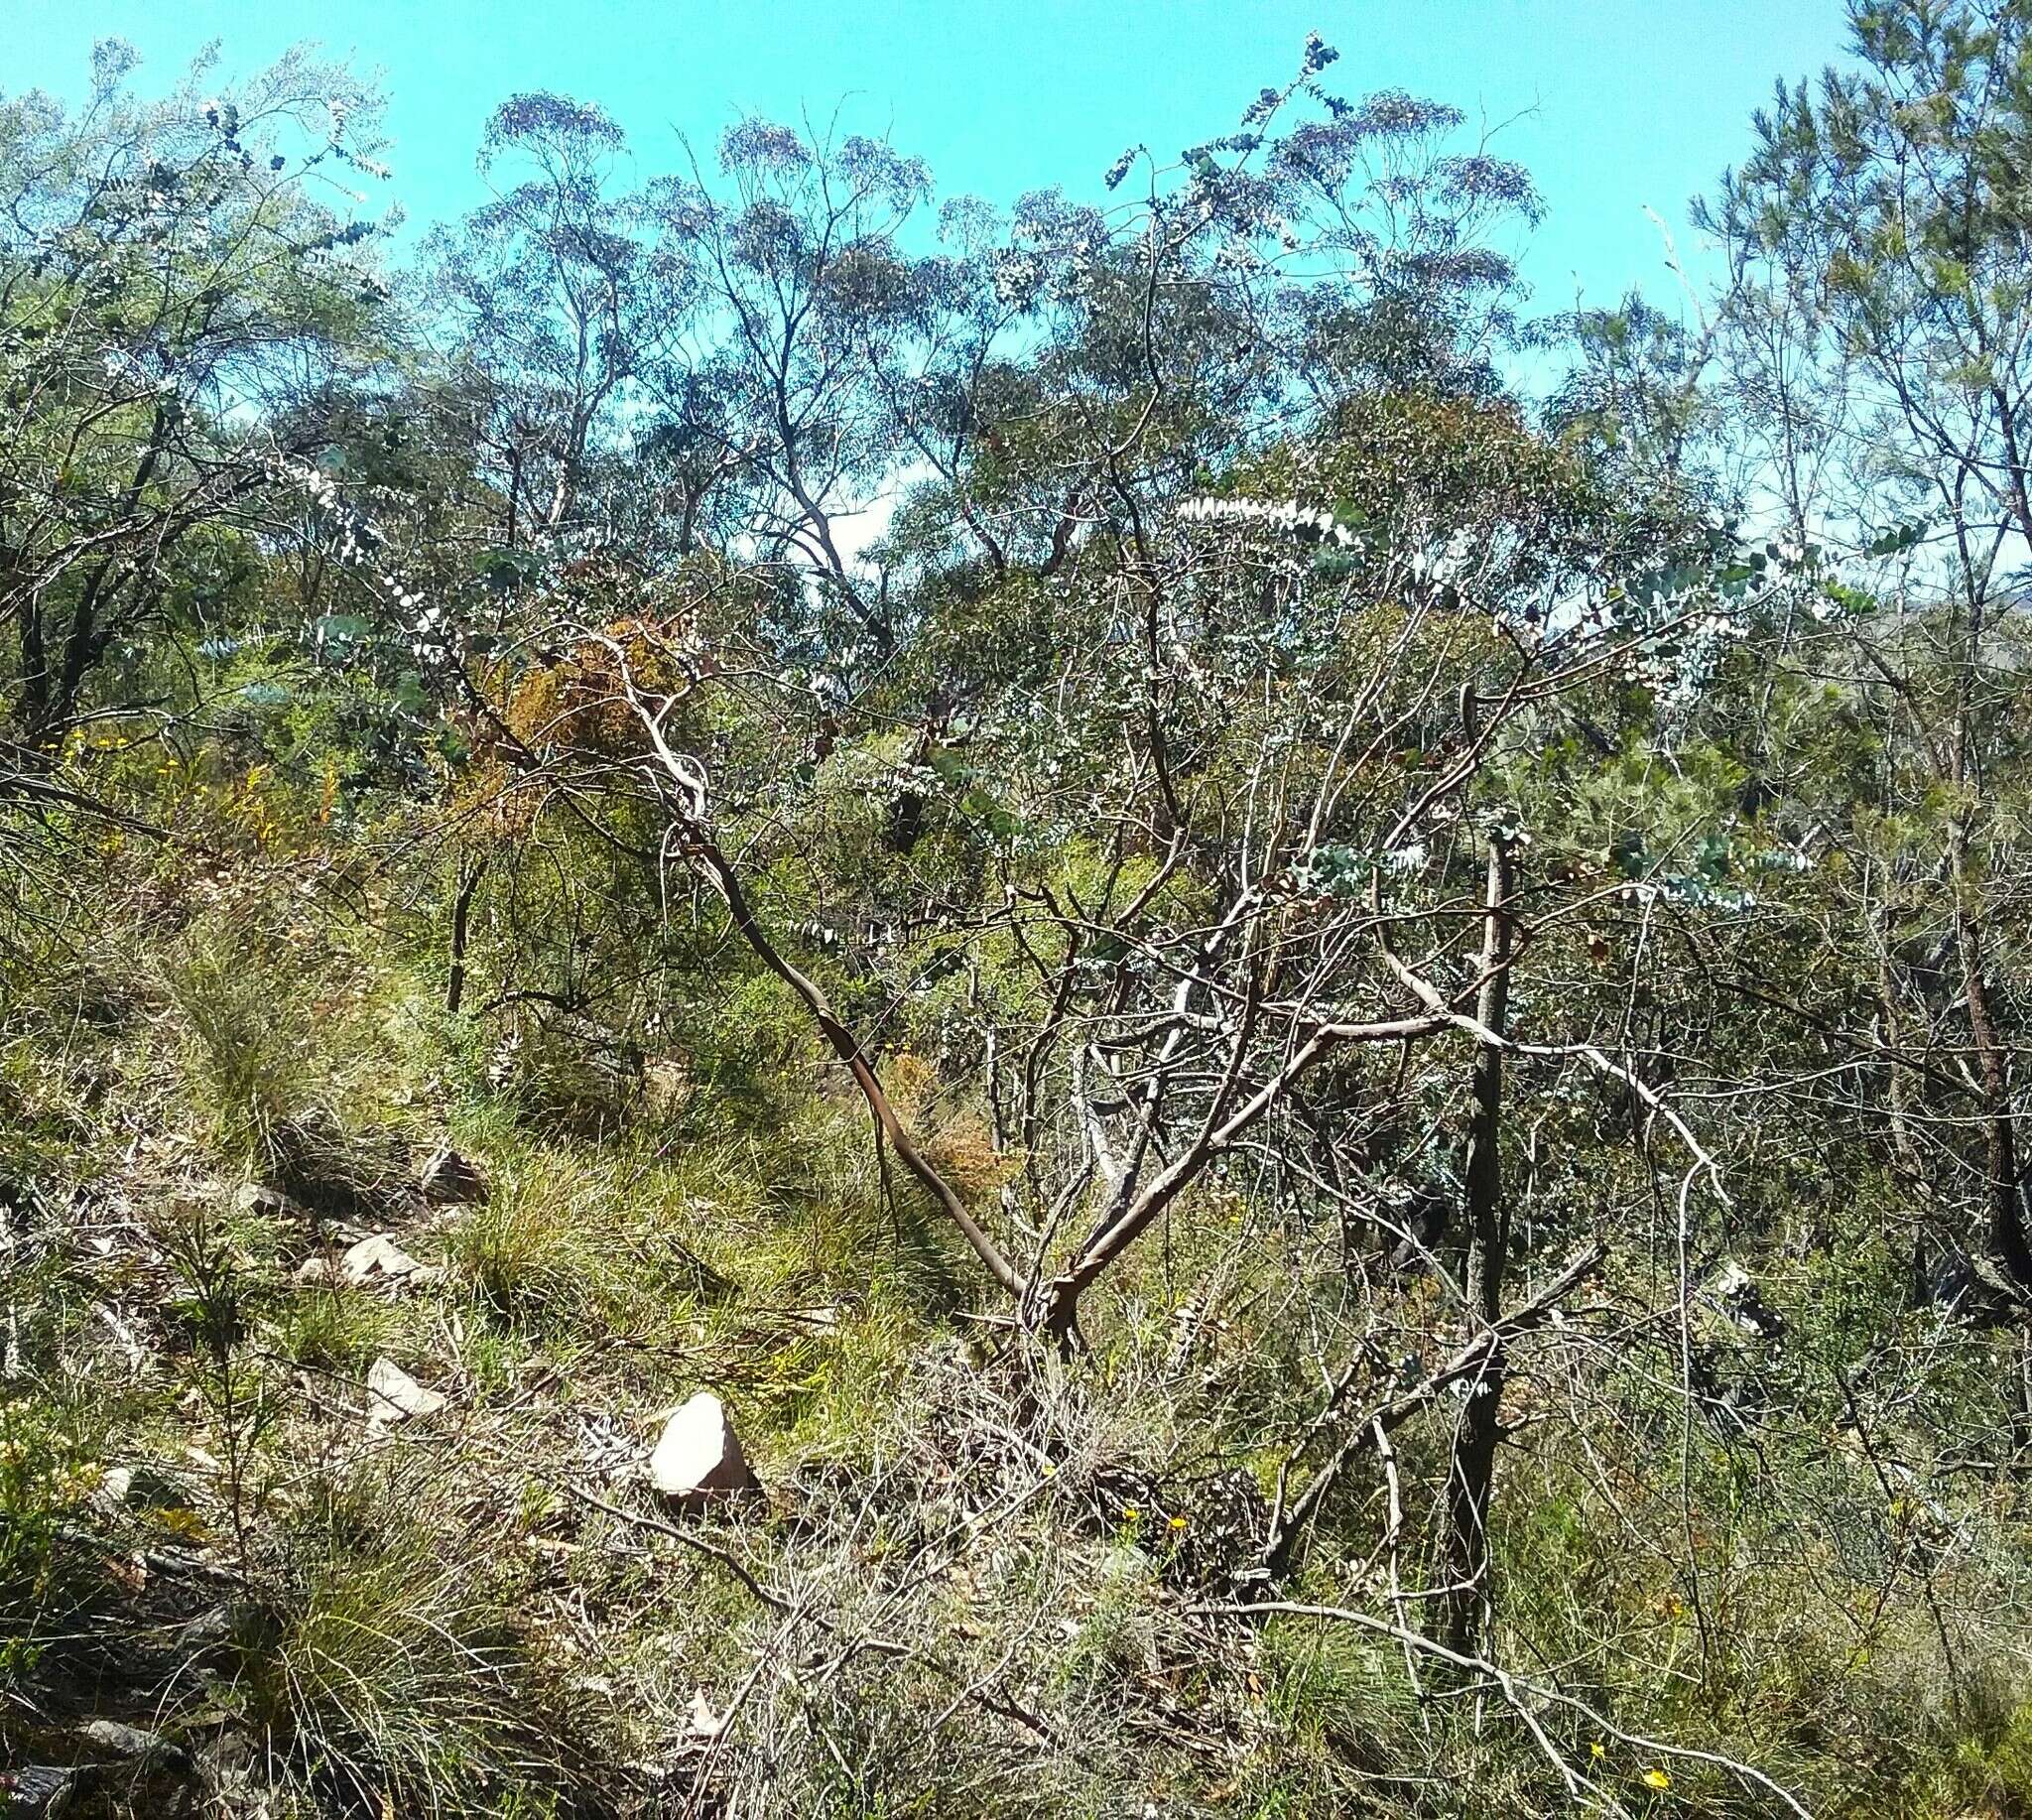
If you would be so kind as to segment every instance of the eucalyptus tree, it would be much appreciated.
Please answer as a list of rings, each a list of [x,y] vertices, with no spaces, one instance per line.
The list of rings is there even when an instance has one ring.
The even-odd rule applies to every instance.
[[[850,521],[881,490],[897,461],[898,436],[871,371],[870,347],[889,335],[909,301],[897,236],[930,194],[930,177],[923,164],[863,136],[806,135],[768,121],[749,118],[722,134],[710,174],[695,154],[689,174],[661,182],[654,192],[663,245],[698,274],[700,306],[666,366],[658,397],[666,446],[685,455],[698,488],[721,480],[733,496],[731,532],[763,560],[796,575],[840,629],[834,643],[886,651],[895,641],[887,607],[859,566]]]
[[[622,130],[598,107],[539,90],[514,96],[489,116],[476,165],[496,199],[433,235],[425,253],[435,305],[432,326],[449,339],[445,351],[478,404],[481,458],[499,498],[498,540],[506,562],[571,532],[609,538],[614,532],[591,483],[593,474],[609,472],[629,444],[631,396],[681,327],[692,298],[688,267],[655,239],[647,197],[620,185],[629,154]]]
[[[879,1144],[976,1266],[989,1318],[1076,1350],[1094,1300],[1152,1235],[1237,1191],[1370,1235],[1359,1269],[1401,1250],[1458,1294],[1459,1356],[1390,1418],[1403,1421],[1471,1383],[1450,1456],[1434,1587],[1455,1646],[1486,1634],[1489,1507],[1509,1347],[1599,1261],[1604,1231],[1575,1207],[1519,1218],[1513,1099],[1573,1097],[1587,1075],[1643,1140],[1688,1144],[1690,1131],[1614,1034],[1620,1000],[1560,989],[1590,908],[1631,882],[1604,851],[1533,861],[1532,755],[1595,720],[1713,612],[1700,516],[1659,486],[1634,500],[1492,394],[1486,358],[1509,305],[1501,260],[1473,252],[1466,226],[1529,199],[1521,174],[1433,152],[1436,113],[1395,97],[1344,107],[1318,86],[1331,54],[1316,44],[1295,83],[1258,99],[1240,134],[1145,173],[1141,198],[1107,206],[1026,197],[1007,230],[967,210],[945,251],[917,258],[902,241],[922,174],[878,147],[824,147],[748,123],[722,149],[735,200],[679,188],[666,200],[708,278],[694,333],[728,325],[731,346],[687,365],[717,389],[698,431],[742,463],[727,485],[752,503],[739,536],[661,571],[560,572],[535,599],[545,661],[497,671],[486,750],[503,800],[596,831],[698,927],[779,984],[867,1105]],[[984,1145],[961,1154],[909,1109],[906,1052],[986,1111]],[[864,568],[838,542],[838,507],[877,480],[914,467],[917,486]],[[1262,1565],[1281,1573],[1363,1444],[1358,1433],[1291,1491]],[[1309,379],[1312,287],[1375,342],[1329,385]],[[1392,369],[1385,325],[1423,295],[1418,348]],[[1457,1210],[1437,1228],[1412,1215],[1421,1194]]]
[[[1783,85],[1756,123],[1756,147],[1703,213],[1732,262],[1726,332],[1730,396],[1757,446],[1764,488],[1798,555],[1826,573],[1816,611],[1794,623],[1788,651],[1804,672],[1834,679],[1855,713],[1879,728],[1879,758],[1864,789],[1826,805],[1829,834],[1865,879],[1848,933],[1862,976],[1874,980],[1869,1014],[1914,1190],[1942,1200],[1925,1218],[1944,1235],[1966,1228],[1969,1201],[1983,1208],[1976,1263],[1993,1260],[2011,1296],[2032,1294],[2015,1060],[2027,1009],[2015,987],[2025,908],[2017,849],[2018,732],[2027,680],[2017,623],[2032,517],[2032,224],[2023,160],[2032,125],[2032,14],[2017,0],[1899,0],[1851,9],[1854,62],[1812,84]],[[1967,1078],[1945,1083],[1927,1062],[1944,1038],[1962,1053]],[[1782,728],[1766,725],[1772,768],[1788,762]],[[1981,1140],[1972,1156],[1961,1136],[1972,1106]],[[1924,1127],[1929,1162],[1910,1146]]]
[[[167,625],[189,635],[217,622],[251,541],[283,534],[303,497],[302,480],[329,442],[331,401],[376,354],[386,299],[373,245],[379,230],[353,184],[385,175],[373,157],[375,96],[343,71],[294,56],[247,82],[207,93],[203,65],[163,101],[136,100],[126,85],[134,54],[112,42],[98,48],[91,97],[73,114],[34,91],[0,104],[0,610],[10,642],[0,684],[17,766],[38,767],[84,715],[164,706],[144,636]]]

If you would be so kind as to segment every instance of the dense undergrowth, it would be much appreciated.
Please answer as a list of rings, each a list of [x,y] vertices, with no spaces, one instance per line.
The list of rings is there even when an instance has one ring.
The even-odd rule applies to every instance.
[[[2032,1185],[2024,1098],[2032,1014],[2032,657],[2022,553],[2032,539],[2032,12],[2019,0],[1858,4],[1849,61],[1818,88],[1783,89],[1700,217],[1727,275],[1711,296],[1535,318],[1504,246],[1542,201],[1446,104],[1332,90],[1326,43],[1175,164],[1133,147],[1094,193],[933,206],[930,172],[885,142],[746,120],[640,186],[618,124],[565,95],[511,96],[480,149],[494,201],[395,262],[371,86],[298,54],[256,78],[139,96],[131,50],[102,45],[83,100],[0,97],[0,1812],[316,1820],[1642,1816],[2006,1820],[2032,1812]]]
[[[600,1136],[561,1129],[542,1083],[502,1078],[477,1027],[444,1015],[422,975],[348,916],[245,875],[180,920],[119,889],[123,855],[98,860],[99,921],[53,920],[11,960],[5,1049],[10,1315],[0,1556],[9,1748],[34,1759],[81,1717],[115,1715],[156,1735],[158,1758],[102,1763],[77,1812],[1512,1815],[1566,1798],[1554,1751],[1634,1813],[1770,1814],[1778,1797],[1687,1748],[1757,1765],[1815,1814],[2012,1814],[2032,1795],[2032,1718],[2023,1704],[2024,1516],[2011,1483],[1968,1478],[1995,1343],[1936,1310],[1910,1310],[1896,1260],[1866,1252],[1774,1265],[1762,1293],[1789,1326],[1785,1362],[1749,1373],[1773,1403],[1754,1418],[1685,1403],[1643,1256],[1619,1254],[1562,1326],[1528,1343],[1494,1536],[1504,1658],[1527,1695],[1517,1711],[1391,1638],[1328,1617],[1245,1615],[1281,1464],[1317,1412],[1322,1359],[1433,1357],[1450,1338],[1445,1302],[1418,1285],[1384,1303],[1351,1278],[1337,1239],[1227,1193],[1200,1196],[1089,1320],[1090,1357],[1070,1363],[963,1315],[949,1241],[886,1197],[860,1106],[810,1048],[758,1047],[741,1098],[616,1092]],[[1431,1512],[1392,1503],[1444,1463],[1444,1409],[1334,1495],[1275,1600],[1388,1615],[1418,1598],[1395,1562],[1418,1557]],[[659,1414],[701,1385],[727,1400],[767,1490],[764,1503],[714,1520],[676,1519],[641,1483]],[[299,1281],[302,1264],[387,1231],[428,1269],[400,1287]],[[370,1433],[364,1376],[384,1357],[449,1399],[436,1417]],[[492,1177],[484,1205],[432,1209],[415,1190],[417,1158],[447,1137]],[[1860,1423],[1837,1386],[1866,1359],[1904,1404]],[[281,1212],[242,1187],[288,1186]]]

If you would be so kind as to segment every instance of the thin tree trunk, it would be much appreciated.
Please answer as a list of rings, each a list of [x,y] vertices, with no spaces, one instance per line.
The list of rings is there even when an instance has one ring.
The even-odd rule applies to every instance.
[[[1982,1091],[1991,1250],[2020,1290],[2032,1290],[2032,1243],[2028,1243],[2019,1189],[2014,1124],[2004,1051],[1990,1006],[1979,938],[1964,914],[1958,934],[1965,976],[1965,998]]]
[[[1487,1519],[1506,1369],[1502,1348],[1491,1346],[1484,1369],[1466,1384],[1466,1397],[1456,1433],[1450,1472],[1447,1525],[1441,1557],[1446,1587],[1441,1607],[1441,1637],[1449,1649],[1471,1653],[1489,1626],[1492,1611],[1487,1542]],[[1485,1041],[1475,1051],[1472,1082],[1473,1123],[1465,1169],[1466,1219],[1465,1284],[1471,1335],[1494,1329],[1500,1318],[1508,1234],[1499,1151],[1503,1050]],[[1513,860],[1509,843],[1492,833],[1489,848],[1478,1021],[1497,1038],[1506,1035]]]
[[[456,1014],[460,1011],[467,975],[466,958],[470,911],[478,887],[486,871],[486,860],[482,858],[471,862],[469,870],[461,866],[458,888],[453,902],[447,980],[444,1004],[447,1014]]]

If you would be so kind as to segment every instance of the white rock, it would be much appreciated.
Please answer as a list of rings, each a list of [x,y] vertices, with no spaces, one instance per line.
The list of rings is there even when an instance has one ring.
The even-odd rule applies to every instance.
[[[261,1218],[309,1218],[309,1213],[289,1196],[269,1186],[251,1182],[240,1186],[235,1195],[235,1207],[238,1212]]]
[[[368,1425],[370,1432],[378,1433],[413,1417],[431,1415],[444,1408],[447,1400],[443,1395],[425,1388],[386,1358],[378,1358],[370,1367],[367,1379],[369,1396]]]
[[[716,1738],[725,1728],[731,1715],[716,1714],[703,1690],[695,1690],[689,1713],[690,1728],[694,1735],[706,1739]]]
[[[89,1502],[100,1511],[109,1513],[117,1510],[127,1502],[132,1493],[134,1478],[133,1469],[123,1466],[114,1466],[101,1469],[97,1483],[89,1495]]]
[[[701,1390],[670,1416],[648,1466],[651,1482],[657,1491],[688,1508],[697,1508],[718,1497],[758,1489],[758,1484],[747,1464],[722,1402],[712,1394]]]
[[[348,1248],[340,1260],[339,1273],[346,1282],[357,1286],[380,1282],[399,1282],[417,1275],[425,1268],[385,1235],[376,1235],[360,1240]]]

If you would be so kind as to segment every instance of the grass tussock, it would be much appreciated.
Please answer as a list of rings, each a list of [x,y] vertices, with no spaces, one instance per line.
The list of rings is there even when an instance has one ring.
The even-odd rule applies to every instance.
[[[1273,1590],[1309,1613],[1253,1614],[1270,1529],[1347,1434],[1319,1415],[1351,1363],[1348,1404],[1378,1405],[1460,1340],[1442,1268],[1394,1274],[1383,1246],[1221,1179],[1200,1183],[1091,1297],[1073,1357],[1018,1342],[974,1289],[967,1260],[817,1048],[763,1018],[693,1059],[690,1093],[582,1129],[539,1115],[482,1023],[438,1010],[417,958],[358,952],[341,933],[200,920],[130,940],[146,966],[119,991],[97,963],[36,973],[85,1005],[61,1051],[27,1029],[52,1003],[2,1018],[8,1266],[0,1459],[0,1721],[14,1756],[84,1760],[78,1725],[109,1710],[162,1736],[179,1768],[79,1789],[109,1816],[181,1799],[304,1820],[823,1815],[1503,1818],[1572,1807],[1565,1765],[1589,1778],[1598,1811],[1765,1820],[1771,1792],[1697,1751],[1755,1766],[1821,1816],[2000,1820],[2032,1804],[2022,1506],[1959,1464],[1997,1453],[2012,1422],[1997,1331],[1910,1305],[1889,1246],[1862,1238],[1762,1271],[1782,1351],[1697,1312],[1684,1355],[1640,1248],[1618,1254],[1584,1309],[1516,1349],[1492,1538],[1497,1651],[1518,1692],[1462,1682],[1374,1625],[1420,1626],[1460,1398],[1442,1398],[1336,1477]],[[722,1397],[764,1489],[752,1503],[683,1516],[649,1493],[644,1466],[667,1412],[702,1388]],[[930,1157],[992,1206],[1023,1169],[982,1105],[913,1049],[885,1077]],[[419,1153],[447,1140],[487,1175],[484,1201],[427,1208],[415,1184]],[[371,1428],[366,1377],[385,1359],[445,1401],[427,1417]],[[422,1266],[415,1278],[345,1283],[328,1269],[363,1235],[387,1236]]]

